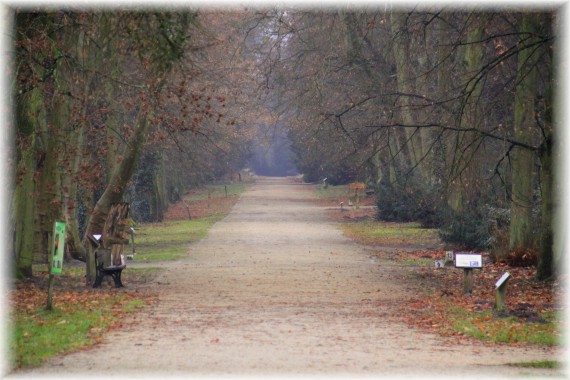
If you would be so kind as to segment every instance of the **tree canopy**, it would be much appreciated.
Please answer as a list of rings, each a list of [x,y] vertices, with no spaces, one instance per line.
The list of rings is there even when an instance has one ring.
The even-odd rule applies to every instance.
[[[537,255],[540,281],[551,277],[561,257],[554,255],[555,211],[561,200],[556,164],[560,154],[557,113],[560,74],[556,65],[561,48],[556,44],[561,15],[558,9],[457,9],[434,5],[411,8],[358,7],[300,8],[281,6],[223,10],[210,8],[92,10],[12,8],[13,30],[9,43],[14,53],[10,66],[13,118],[7,122],[13,132],[9,146],[11,179],[9,192],[11,241],[19,275],[31,275],[31,263],[45,256],[52,220],[63,219],[68,223],[69,256],[85,260],[85,237],[100,230],[112,203],[128,201],[139,221],[161,220],[167,206],[191,186],[222,178],[251,165],[262,175],[302,175],[308,183],[326,179],[334,185],[360,181],[376,191],[379,217],[386,220],[415,220],[440,229],[443,239],[466,249],[491,249],[496,259],[516,250]]]

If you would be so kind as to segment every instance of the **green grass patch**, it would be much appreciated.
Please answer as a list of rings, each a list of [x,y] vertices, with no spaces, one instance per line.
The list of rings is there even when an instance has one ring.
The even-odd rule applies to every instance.
[[[316,193],[319,198],[324,199],[334,199],[345,196],[349,195],[348,185],[343,185],[335,186],[329,185],[325,187],[321,184],[315,186],[316,188]]]
[[[37,366],[47,359],[61,353],[69,352],[95,343],[102,332],[110,328],[119,318],[118,313],[134,312],[144,306],[144,301],[137,299],[127,300],[124,294],[117,294],[111,297],[102,298],[96,301],[70,303],[65,303],[65,308],[55,308],[49,311],[42,307],[25,311],[13,311],[12,320],[13,329],[10,343],[14,368],[20,368]]]
[[[520,362],[515,363],[511,363],[508,365],[512,366],[528,368],[538,368],[553,369],[562,368],[562,363],[558,361],[550,360],[545,360],[543,361]]]
[[[399,260],[398,263],[405,266],[420,267],[433,267],[434,265],[434,261],[433,259],[423,258],[409,258],[407,259]]]
[[[137,254],[134,260],[147,262],[158,261],[176,260],[186,256],[188,251],[188,244],[196,241],[206,236],[209,229],[212,225],[223,218],[222,216],[211,216],[203,218],[191,220],[183,220],[149,224],[142,225],[135,236],[135,245]]]
[[[529,322],[516,317],[500,318],[495,318],[491,310],[479,313],[476,313],[457,307],[449,307],[449,315],[452,330],[474,338],[495,343],[507,343],[522,342],[548,346],[554,346],[560,344],[560,338],[558,333],[561,317],[555,313],[551,312],[541,313],[540,317],[544,319],[547,323]]]
[[[345,235],[358,241],[365,244],[380,245],[397,245],[401,244],[408,245],[414,245],[435,244],[439,243],[439,235],[437,229],[431,229],[421,228],[420,223],[392,223],[380,222],[363,221],[354,223],[344,223],[340,226]]]
[[[228,197],[239,195],[245,191],[250,184],[242,182],[240,183],[235,183],[223,185],[224,184],[208,185],[204,187],[193,191],[188,195],[183,198],[187,201],[195,201],[206,200],[210,197],[225,197],[227,192]]]

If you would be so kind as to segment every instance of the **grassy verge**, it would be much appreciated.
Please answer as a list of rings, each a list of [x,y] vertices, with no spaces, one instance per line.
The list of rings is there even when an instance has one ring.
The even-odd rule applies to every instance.
[[[11,332],[9,339],[12,368],[18,369],[40,365],[47,359],[55,355],[87,348],[101,341],[104,333],[121,326],[121,322],[126,313],[136,312],[152,300],[152,295],[147,292],[129,292],[134,286],[152,281],[160,270],[156,267],[128,267],[122,274],[122,280],[127,287],[120,290],[106,287],[95,290],[85,286],[85,268],[81,266],[64,266],[63,275],[56,277],[52,311],[45,310],[47,298],[47,265],[37,265],[34,269],[34,278],[18,282],[11,292],[10,328]],[[163,223],[144,224],[135,236],[136,260],[151,262],[178,259],[187,255],[188,244],[203,238],[211,226],[227,214],[242,192],[246,189],[248,184],[214,185],[195,190],[185,195],[185,201],[172,207],[180,209],[179,218],[173,217]],[[193,219],[188,221],[188,209],[186,205],[190,206]],[[131,246],[125,246],[125,254],[131,253]]]
[[[188,244],[196,241],[206,236],[209,229],[214,223],[222,219],[222,216],[210,216],[198,219],[169,221],[160,223],[148,224],[143,225],[135,236],[136,258],[137,261],[148,262],[176,260],[186,256],[188,249]]]
[[[227,215],[239,197],[247,188],[249,184],[244,182],[224,185],[210,185],[193,190],[184,195],[182,201],[172,206],[166,213],[166,221],[159,223],[142,224],[135,237],[136,261],[149,262],[176,260],[187,256],[189,244],[205,237],[212,225]],[[190,220],[187,213],[190,213]]]
[[[440,242],[437,230],[421,228],[418,223],[389,223],[364,220],[364,221],[348,223],[341,223],[341,229],[345,235],[362,244],[371,245],[403,245],[401,246],[438,244]]]
[[[341,229],[346,236],[363,245],[391,248],[387,249],[378,248],[373,254],[401,266],[407,287],[416,290],[416,296],[403,303],[397,313],[409,325],[435,333],[460,339],[470,338],[499,344],[532,344],[544,346],[555,346],[561,344],[563,324],[559,303],[563,298],[560,283],[537,283],[533,281],[537,268],[514,268],[498,263],[490,263],[487,254],[483,253],[485,265],[482,269],[476,270],[473,297],[462,295],[463,271],[451,267],[436,269],[434,263],[436,259],[443,259],[445,254],[442,249],[420,248],[440,246],[438,231],[434,229],[422,229],[418,223],[389,223],[377,221],[375,209],[340,209],[338,203],[347,189],[340,187],[330,187],[316,186],[314,199],[321,204],[326,200],[332,208],[328,213],[338,221]],[[511,275],[507,297],[507,309],[503,316],[494,311],[494,284],[505,271],[509,271]]]
[[[347,185],[331,186],[333,185],[326,186],[326,187],[321,184],[315,186],[317,198],[327,200],[332,200],[336,201],[338,199],[346,197],[349,195],[349,190]]]
[[[551,312],[537,313],[537,321],[525,321],[513,316],[504,318],[497,318],[491,310],[475,313],[469,311],[463,308],[451,305],[448,309],[450,313],[449,318],[451,332],[460,333],[481,340],[496,343],[528,343],[546,346],[554,346],[561,343],[558,334],[557,327],[562,320],[558,313]]]
[[[44,290],[33,287],[21,292],[26,294],[26,300],[16,300],[14,308],[11,312],[12,335],[10,341],[12,367],[16,369],[40,365],[43,361],[55,355],[72,351],[90,346],[99,342],[104,332],[120,326],[120,322],[125,313],[135,312],[144,306],[144,300],[122,292],[99,292],[90,290],[80,291],[56,291],[54,295],[54,306],[52,310],[46,310],[45,306],[46,294]]]
[[[511,366],[529,368],[548,368],[553,369],[562,368],[563,364],[561,362],[552,360],[543,360],[545,361],[541,361],[521,362],[508,364]]]

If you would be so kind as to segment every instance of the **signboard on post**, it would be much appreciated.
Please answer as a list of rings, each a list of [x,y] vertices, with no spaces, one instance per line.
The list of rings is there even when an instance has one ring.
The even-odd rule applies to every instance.
[[[509,272],[505,272],[499,279],[496,283],[495,285],[496,289],[498,289],[505,284],[508,279],[510,278],[510,274]]]
[[[66,227],[65,223],[61,221],[55,221],[54,226],[51,250],[51,263],[50,274],[61,274],[62,270],[64,250]]]
[[[495,309],[500,311],[505,309],[506,299],[506,293],[507,283],[511,276],[509,272],[505,272],[501,277],[495,284],[496,290]]]
[[[482,268],[482,254],[477,254],[455,253],[455,268],[464,268],[464,284],[463,288],[464,294],[468,295],[472,295],[473,283],[473,268]]]
[[[482,254],[469,254],[455,253],[455,268],[482,268]]]

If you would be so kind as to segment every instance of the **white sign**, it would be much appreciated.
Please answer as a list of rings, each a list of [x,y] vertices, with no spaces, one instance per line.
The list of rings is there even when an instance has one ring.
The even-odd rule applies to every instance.
[[[509,272],[505,272],[498,281],[497,281],[495,286],[497,290],[504,282],[505,282],[510,278],[510,274]]]
[[[464,254],[457,253],[455,256],[455,268],[482,268],[482,255],[478,254]]]

